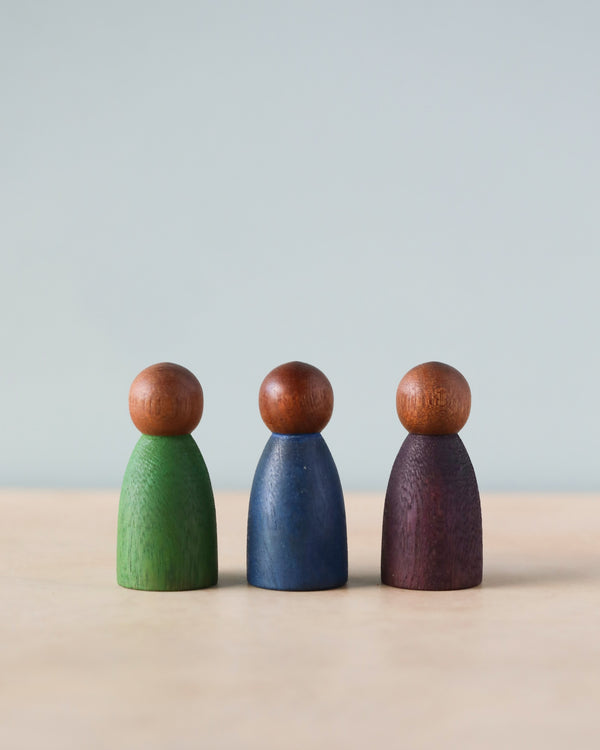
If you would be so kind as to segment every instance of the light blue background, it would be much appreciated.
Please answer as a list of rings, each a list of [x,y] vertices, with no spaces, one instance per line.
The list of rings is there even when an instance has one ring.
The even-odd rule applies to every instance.
[[[205,415],[195,434],[217,488],[247,488],[268,435],[257,410],[257,392],[264,374],[281,362],[296,358],[316,364],[331,378],[337,403],[325,433],[346,489],[382,489],[405,433],[395,414],[395,388],[406,369],[431,358],[446,361],[464,372],[473,392],[472,417],[462,433],[483,490],[598,490],[599,301],[600,6],[592,2],[280,2],[0,2],[0,225],[3,382],[0,481],[4,485],[117,486],[138,434],[128,418],[128,386],[139,370],[156,361],[177,361],[195,371],[205,390]]]

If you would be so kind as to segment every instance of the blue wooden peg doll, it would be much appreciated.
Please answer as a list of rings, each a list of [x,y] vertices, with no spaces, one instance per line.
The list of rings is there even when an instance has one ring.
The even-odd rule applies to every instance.
[[[303,591],[329,589],[343,586],[347,580],[347,538],[344,500],[338,473],[330,452],[320,433],[329,421],[333,408],[333,393],[331,385],[325,375],[315,367],[301,362],[290,362],[276,368],[267,375],[260,388],[259,407],[263,421],[272,432],[258,464],[251,491],[248,522],[247,553],[247,578],[251,585],[269,589]]]

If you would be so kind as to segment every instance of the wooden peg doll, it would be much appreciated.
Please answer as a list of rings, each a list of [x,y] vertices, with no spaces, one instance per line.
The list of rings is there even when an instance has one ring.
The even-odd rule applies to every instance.
[[[199,423],[203,409],[203,393],[200,383],[189,370],[173,363],[160,363],[147,368],[134,379],[129,395],[129,411],[134,424],[143,433],[135,447],[124,476],[119,506],[117,550],[117,580],[120,585],[128,588],[159,591],[172,591],[205,588],[217,583],[217,543],[215,506],[209,475],[199,448],[190,434]]]
[[[458,434],[470,414],[471,394],[467,380],[455,369],[437,361],[416,366],[406,374],[398,386],[396,402],[399,418],[409,433],[400,450],[393,466],[386,493],[383,522],[381,573],[383,583],[402,588],[428,590],[451,590],[477,586],[482,581],[482,528],[480,500],[475,474],[467,452]]]
[[[268,589],[307,591],[334,588],[346,584],[348,570],[346,524],[343,494],[337,470],[330,452],[320,433],[330,419],[333,408],[333,392],[327,377],[318,368],[299,362],[290,362],[275,369],[267,375],[260,388],[259,407],[263,420],[272,433],[257,467],[250,496],[247,544],[247,575],[249,584]]]

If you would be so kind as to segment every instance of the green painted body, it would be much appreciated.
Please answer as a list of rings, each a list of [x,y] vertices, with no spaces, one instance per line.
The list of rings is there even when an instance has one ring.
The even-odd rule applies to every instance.
[[[135,447],[125,473],[120,497],[117,546],[117,581],[122,586],[134,589],[161,591],[172,591],[204,588],[216,584],[218,575],[216,517],[213,493],[208,472],[200,450],[191,435],[171,436],[166,437],[142,435]]]

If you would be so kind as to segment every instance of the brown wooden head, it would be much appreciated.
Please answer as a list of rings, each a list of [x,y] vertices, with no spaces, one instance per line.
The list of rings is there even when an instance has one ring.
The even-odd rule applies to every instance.
[[[463,375],[453,367],[439,362],[429,362],[414,367],[401,380],[397,390],[396,399],[397,412],[401,422],[408,431],[415,434],[432,435],[457,434],[469,418],[471,402],[471,394],[469,386]]]
[[[330,420],[333,409],[333,390],[327,377],[316,367],[300,362],[289,362],[274,369],[266,376],[261,385],[259,393],[259,407],[262,419],[271,431],[280,434],[308,434],[321,432]]]
[[[134,380],[129,391],[129,411],[135,426],[143,433],[148,435],[165,436],[182,435],[191,433],[199,423],[203,410],[203,391],[197,378],[187,369],[179,365],[171,363],[159,363],[144,369]]]

